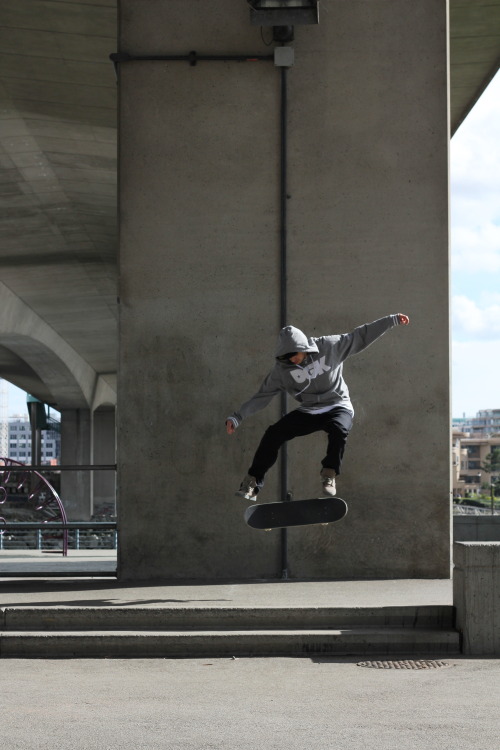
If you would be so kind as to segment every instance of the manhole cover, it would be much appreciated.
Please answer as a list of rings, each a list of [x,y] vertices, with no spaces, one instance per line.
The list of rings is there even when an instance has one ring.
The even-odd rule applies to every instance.
[[[369,661],[357,663],[357,666],[378,669],[435,669],[449,666],[449,664],[445,662],[437,660],[392,660],[388,661]]]

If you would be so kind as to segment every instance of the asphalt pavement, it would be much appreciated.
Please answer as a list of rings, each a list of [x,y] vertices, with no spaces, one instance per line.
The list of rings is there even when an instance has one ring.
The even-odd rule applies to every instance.
[[[11,750],[62,748],[66,750],[157,750],[342,750],[498,750],[500,735],[500,661],[428,654],[425,659],[377,661],[377,657],[225,658],[173,659],[0,659],[0,697],[2,749]],[[27,579],[9,577],[0,582],[0,607],[165,607],[318,606],[361,607],[449,605],[453,602],[451,580],[339,581],[156,582],[123,584],[112,579]],[[34,564],[34,560],[1,557],[4,564]]]
[[[499,660],[448,658],[443,665],[422,669],[360,667],[360,660],[319,658],[294,658],[106,660],[0,660],[0,701],[2,721],[2,747],[6,750],[28,749],[103,750],[270,750],[402,750],[498,750],[500,733],[500,664]]]

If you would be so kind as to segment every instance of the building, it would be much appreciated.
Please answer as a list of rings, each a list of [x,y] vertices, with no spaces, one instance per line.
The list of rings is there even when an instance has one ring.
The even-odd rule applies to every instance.
[[[465,417],[453,419],[452,426],[457,429],[472,436],[488,437],[496,434],[500,434],[500,409],[487,409],[478,411],[475,417]]]
[[[499,477],[499,473],[488,473],[481,468],[487,456],[494,447],[500,447],[500,437],[475,436],[460,431],[455,428],[452,434],[452,465],[453,497],[459,499],[479,494],[483,484],[490,485],[492,481],[496,481]]]
[[[29,464],[31,461],[31,426],[27,416],[18,416],[10,419],[8,423],[8,458],[23,463]],[[41,451],[41,460],[43,464],[60,464],[61,446],[60,434],[58,430],[42,430]]]

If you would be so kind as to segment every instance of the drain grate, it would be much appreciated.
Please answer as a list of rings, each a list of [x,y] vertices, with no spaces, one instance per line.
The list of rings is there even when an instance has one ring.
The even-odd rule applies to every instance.
[[[388,661],[367,661],[357,663],[357,666],[378,669],[433,669],[447,667],[451,666],[446,662],[435,660],[392,660]]]

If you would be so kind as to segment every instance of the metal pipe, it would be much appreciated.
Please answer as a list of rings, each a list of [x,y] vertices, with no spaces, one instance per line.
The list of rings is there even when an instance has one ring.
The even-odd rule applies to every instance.
[[[144,61],[174,61],[189,62],[190,66],[194,66],[200,61],[205,61],[209,62],[218,61],[253,62],[264,61],[274,61],[274,54],[224,54],[218,55],[198,54],[195,50],[188,53],[179,55],[135,55],[123,52],[109,54],[110,59],[115,65],[121,63]]]
[[[287,67],[281,67],[280,92],[280,327],[284,327],[287,323],[288,312],[287,307]],[[288,490],[288,456],[287,445],[285,442],[281,449],[280,471],[281,489],[281,501],[291,501],[291,495]],[[284,527],[281,531],[281,579],[288,579],[288,529]],[[285,416],[288,410],[287,399],[287,394],[283,391],[281,395],[281,417]]]
[[[280,139],[280,315],[281,327],[286,326],[288,313],[287,306],[287,165],[287,67],[281,67]]]
[[[51,472],[55,473],[61,471],[116,471],[117,467],[117,464],[101,465],[35,465],[13,464],[0,464],[0,474],[6,471],[11,473],[36,472]]]
[[[50,522],[22,522],[2,523],[0,526],[0,532],[7,531],[15,531],[38,530],[42,531],[49,530],[68,530],[81,529],[104,530],[114,530],[118,527],[116,521],[93,522],[89,522],[68,522],[64,523]]]

